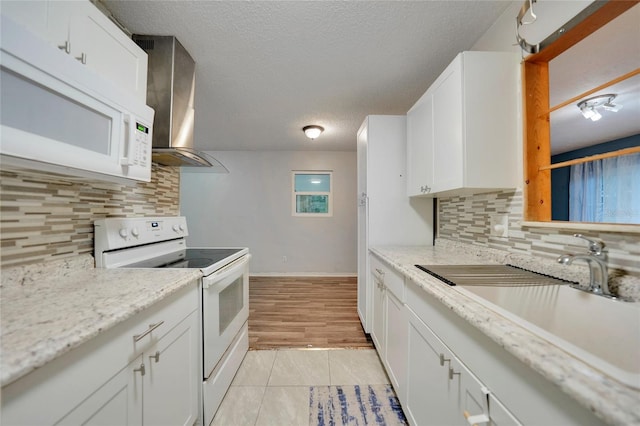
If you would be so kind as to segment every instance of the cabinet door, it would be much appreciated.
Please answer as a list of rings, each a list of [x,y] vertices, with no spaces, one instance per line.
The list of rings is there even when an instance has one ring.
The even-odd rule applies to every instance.
[[[452,354],[423,322],[408,308],[409,325],[408,339],[407,394],[405,412],[412,425],[451,425],[456,424],[455,415],[450,396],[459,394],[458,381],[448,379],[448,369]]]
[[[402,404],[406,403],[406,383],[408,326],[407,311],[404,305],[391,291],[387,290],[386,295],[386,334],[385,338],[386,346],[386,363],[390,379]]]
[[[72,41],[70,38],[70,26],[74,16],[80,14],[85,7],[90,6],[89,2],[80,1],[76,2],[62,1],[57,1],[47,0],[48,13],[46,30],[47,34],[47,39],[55,46],[64,51],[68,54],[72,54]]]
[[[493,394],[489,394],[489,400],[490,426],[522,426],[522,423],[510,412],[503,406],[501,402],[497,400]]]
[[[433,107],[434,137],[433,145],[434,159],[434,191],[443,191],[463,187],[463,139],[462,130],[463,126],[461,58],[460,54],[447,68],[436,83],[433,96]],[[477,105],[477,108],[482,108],[482,105]]]
[[[147,54],[140,48],[118,28],[101,12],[89,2],[82,2],[73,8],[80,8],[73,14],[70,28],[71,54],[90,68],[116,84],[119,88],[130,93],[146,105]]]
[[[489,391],[483,385],[457,358],[453,357],[449,363],[448,372],[449,380],[453,382],[453,388],[458,390],[458,392],[449,394],[449,404],[451,408],[455,424],[465,425],[469,423],[476,424],[482,424],[489,421],[488,412],[489,414],[488,401]]]
[[[143,414],[145,424],[154,425],[191,425],[196,421],[198,414],[198,384],[201,377],[199,367],[198,346],[198,312],[193,312],[173,329],[159,340],[157,344],[143,355],[145,363],[148,367],[144,379],[144,395]]]
[[[371,288],[371,283],[369,279],[368,252],[368,209],[367,184],[367,159],[368,137],[368,117],[362,125],[357,136],[357,172],[358,206],[357,256],[358,266],[357,289],[357,309],[363,327],[366,333],[370,333]]]
[[[373,293],[372,324],[371,337],[381,357],[383,362],[385,362],[385,339],[385,314],[384,303],[385,305],[386,290],[384,286],[384,270],[379,267],[373,267],[374,263],[372,262],[371,278]]]
[[[407,114],[407,195],[411,196],[428,194],[431,190],[433,186],[433,102],[433,96],[428,91]]]
[[[142,425],[142,395],[143,377],[141,373],[142,356],[139,356],[107,382],[94,392],[56,424],[63,425],[135,425]]]

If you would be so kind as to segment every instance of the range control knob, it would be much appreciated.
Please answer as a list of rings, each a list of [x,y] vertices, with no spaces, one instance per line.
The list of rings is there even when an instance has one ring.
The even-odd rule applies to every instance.
[[[125,228],[121,228],[119,231],[119,235],[123,238],[127,238],[128,234],[128,230]]]
[[[137,228],[133,228],[131,232],[132,235],[137,238],[138,236],[139,238],[139,232]]]
[[[179,231],[179,227],[178,224],[174,224],[172,227],[172,228],[174,232],[178,232]]]
[[[181,223],[179,226],[180,231],[184,232],[184,230],[185,230],[183,225]]]

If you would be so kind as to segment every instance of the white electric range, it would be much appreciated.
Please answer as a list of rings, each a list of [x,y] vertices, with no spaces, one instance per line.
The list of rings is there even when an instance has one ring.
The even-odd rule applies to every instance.
[[[200,287],[201,292],[202,348],[202,409],[204,425],[210,424],[248,348],[249,282],[248,266],[250,255],[247,248],[218,248],[208,247],[188,248],[186,242],[188,229],[185,217],[140,217],[136,218],[110,218],[94,221],[95,236],[94,247],[97,268],[192,268],[201,270],[203,275]]]

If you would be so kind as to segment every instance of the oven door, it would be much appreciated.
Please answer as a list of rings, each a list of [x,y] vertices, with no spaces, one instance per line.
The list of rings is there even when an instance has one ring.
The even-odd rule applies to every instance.
[[[203,341],[204,363],[204,379],[206,380],[211,374],[236,335],[248,319],[249,311],[249,289],[248,266],[250,255],[245,255],[210,275],[203,278],[202,284],[203,292]]]

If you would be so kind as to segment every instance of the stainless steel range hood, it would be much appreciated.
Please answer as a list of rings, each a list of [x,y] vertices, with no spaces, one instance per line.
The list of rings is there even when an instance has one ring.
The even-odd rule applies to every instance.
[[[226,173],[227,169],[212,157],[193,148],[195,77],[195,62],[186,50],[174,36],[132,35],[133,39],[148,55],[147,104],[155,110],[155,117],[153,129],[153,162],[164,165],[178,166],[221,167]]]

